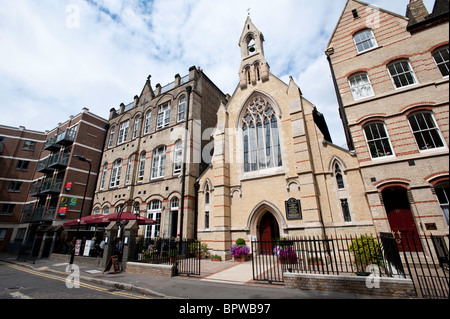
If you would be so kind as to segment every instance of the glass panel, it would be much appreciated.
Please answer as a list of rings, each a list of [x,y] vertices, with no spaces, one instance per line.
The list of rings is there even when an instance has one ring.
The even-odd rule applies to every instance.
[[[258,156],[259,162],[258,160],[259,168],[260,169],[264,169],[266,166],[265,152],[264,149],[265,149],[264,144],[264,136],[262,124],[263,123],[259,122],[257,124],[257,130],[258,150]]]
[[[255,127],[253,123],[253,121],[250,125],[250,143],[251,163],[251,169],[252,171],[257,170],[257,151],[256,136]]]
[[[274,116],[271,121],[272,126],[273,142],[274,147],[275,165],[278,166],[282,166],[282,162],[280,145],[279,140],[279,135],[276,117]]]
[[[249,158],[249,148],[248,133],[248,129],[247,124],[244,124],[243,128],[244,150],[244,168],[245,172],[246,172],[250,171]]]

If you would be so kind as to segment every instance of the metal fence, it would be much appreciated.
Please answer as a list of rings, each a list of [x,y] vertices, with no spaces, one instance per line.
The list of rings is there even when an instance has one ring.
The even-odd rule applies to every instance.
[[[164,239],[160,238],[156,239],[146,239],[142,239],[138,244],[133,261],[143,262],[157,264],[161,264],[174,265],[175,269],[175,275],[183,274],[190,275],[200,275],[201,242],[194,240],[188,240],[176,241],[169,239]]]
[[[283,274],[285,272],[333,275],[373,275],[383,277],[410,278],[413,280],[417,295],[423,298],[448,298],[449,283],[448,268],[449,263],[448,244],[448,237],[439,237],[433,236],[418,238],[401,237],[390,233],[382,233],[378,236],[366,235],[349,235],[332,238],[304,237],[283,239],[276,241],[252,241],[252,254],[253,280],[258,281],[263,281],[271,283],[284,281]]]

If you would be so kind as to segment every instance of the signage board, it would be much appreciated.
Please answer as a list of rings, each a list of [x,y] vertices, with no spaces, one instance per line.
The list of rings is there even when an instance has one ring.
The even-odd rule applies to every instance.
[[[293,198],[288,199],[290,200],[285,201],[286,217],[288,219],[302,219],[302,215],[301,208],[300,200]]]

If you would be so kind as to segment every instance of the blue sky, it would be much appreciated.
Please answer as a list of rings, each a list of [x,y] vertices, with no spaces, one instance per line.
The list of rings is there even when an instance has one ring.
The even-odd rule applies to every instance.
[[[309,100],[325,115],[334,143],[341,146],[346,144],[337,110],[337,104],[329,69],[324,53],[327,43],[347,0],[213,0],[155,0],[151,1],[125,0],[0,0],[0,39],[2,46],[0,53],[0,125],[17,127],[22,125],[31,130],[50,130],[85,108],[106,119],[111,108],[131,102],[134,96],[140,93],[148,75],[152,75],[153,86],[159,83],[163,86],[173,81],[176,74],[186,75],[191,66],[200,66],[208,77],[225,93],[232,94],[238,83],[238,70],[240,63],[239,40],[249,8],[252,20],[265,36],[265,54],[272,73],[287,82],[290,74]],[[368,2],[401,15],[405,15],[408,0],[373,0]],[[425,5],[431,12],[434,0],[424,0]]]

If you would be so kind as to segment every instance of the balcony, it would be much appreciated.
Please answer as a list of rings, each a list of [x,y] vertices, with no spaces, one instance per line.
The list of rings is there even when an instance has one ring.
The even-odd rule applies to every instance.
[[[45,196],[51,194],[60,194],[63,182],[63,180],[62,179],[58,179],[52,178],[54,179],[46,179],[38,181],[32,184],[30,188],[30,196],[34,197],[38,197]]]
[[[60,152],[58,153],[56,153],[51,156],[50,157],[48,161],[48,167],[51,169],[62,169],[67,167],[70,156],[70,153]]]
[[[57,136],[53,136],[46,140],[46,142],[44,144],[44,150],[55,151],[60,149],[60,145],[59,145],[55,143],[56,137]]]
[[[39,222],[49,222],[53,221],[55,217],[56,207],[39,207],[34,210],[24,211],[22,217],[22,223]]]
[[[49,165],[50,156],[47,156],[47,157],[43,159],[38,161],[36,168],[37,173],[38,172],[45,173],[51,173],[53,172],[53,168],[50,168]]]
[[[43,181],[44,180],[40,180],[33,183],[30,188],[30,192],[29,193],[31,197],[36,197],[45,196],[45,195],[41,193],[41,188]]]
[[[63,180],[54,178],[55,179],[45,179],[42,183],[41,190],[40,188],[40,193],[45,195],[52,194],[59,194],[61,191]]]
[[[56,136],[55,143],[57,144],[66,146],[72,144],[75,138],[77,126],[61,131]]]

